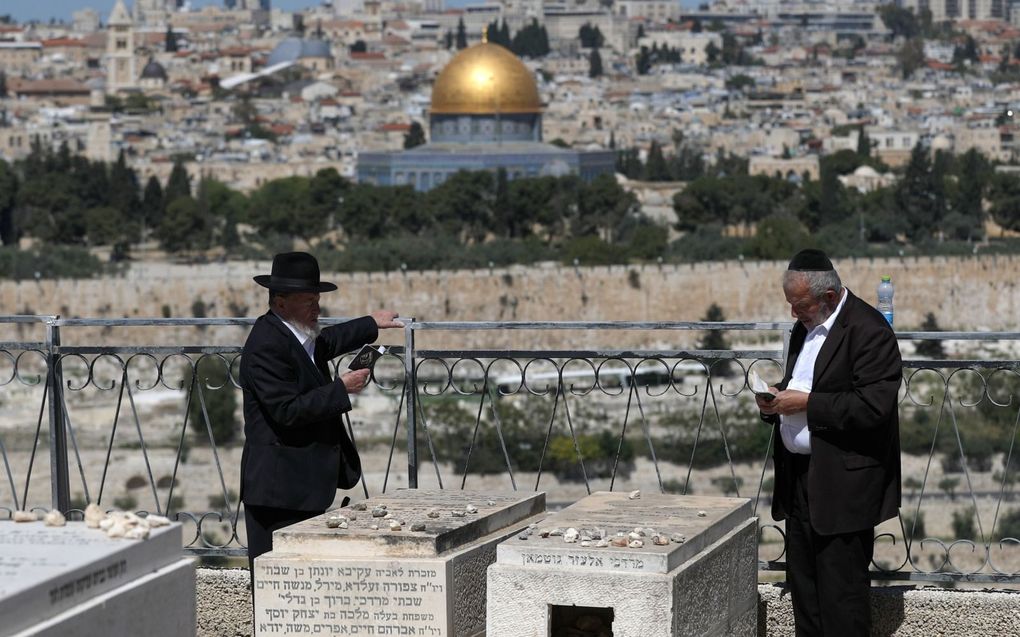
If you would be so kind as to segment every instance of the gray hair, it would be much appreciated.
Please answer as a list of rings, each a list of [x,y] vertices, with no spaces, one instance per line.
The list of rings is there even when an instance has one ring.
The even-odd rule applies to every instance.
[[[810,292],[813,298],[817,299],[821,299],[827,291],[831,290],[837,293],[841,291],[842,287],[841,280],[836,270],[820,271],[806,271],[786,270],[783,275],[783,285],[784,289],[788,288],[794,281],[803,280],[807,283]]]

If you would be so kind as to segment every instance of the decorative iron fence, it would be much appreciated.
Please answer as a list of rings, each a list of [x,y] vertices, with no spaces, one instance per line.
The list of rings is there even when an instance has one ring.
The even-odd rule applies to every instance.
[[[761,523],[760,568],[783,570],[783,526],[770,517],[772,429],[761,423],[746,378],[751,369],[770,381],[779,380],[789,323],[617,322],[424,322],[408,319],[401,345],[392,346],[373,368],[373,382],[344,423],[368,461],[360,490],[364,495],[399,487],[547,490],[550,502],[567,502],[593,490],[647,488],[673,493],[726,494],[752,498]],[[0,329],[17,331],[17,339],[0,342],[0,458],[0,511],[59,509],[75,517],[88,502],[168,515],[186,524],[186,552],[209,557],[244,556],[242,506],[237,499],[240,442],[239,345],[115,346],[63,345],[60,338],[78,330],[187,329],[204,336],[206,328],[231,329],[230,342],[240,343],[254,319],[62,319],[50,316],[0,316]],[[934,581],[1020,582],[1020,505],[1015,498],[1017,439],[1020,415],[1017,333],[900,332],[905,361],[900,403],[904,498],[900,518],[883,524],[877,531],[873,573],[876,578]],[[749,346],[714,349],[584,350],[418,349],[415,335],[441,331],[453,343],[471,333],[476,343],[507,330],[642,332],[660,335],[680,331],[736,335]],[[333,362],[337,373],[347,365],[344,356]],[[940,351],[945,341],[955,346],[949,354]],[[23,333],[42,331],[34,341]]]

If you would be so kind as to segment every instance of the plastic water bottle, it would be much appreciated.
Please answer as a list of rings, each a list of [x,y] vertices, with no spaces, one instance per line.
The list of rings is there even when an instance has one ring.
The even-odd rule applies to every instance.
[[[877,308],[883,315],[891,326],[894,324],[894,312],[893,305],[894,287],[890,276],[886,275],[881,277],[881,282],[877,289],[877,293],[878,301]]]

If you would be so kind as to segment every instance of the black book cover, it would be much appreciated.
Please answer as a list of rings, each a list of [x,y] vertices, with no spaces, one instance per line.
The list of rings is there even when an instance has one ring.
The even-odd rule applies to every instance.
[[[348,367],[349,370],[354,371],[372,367],[377,359],[384,355],[386,350],[384,346],[365,345],[357,352]]]

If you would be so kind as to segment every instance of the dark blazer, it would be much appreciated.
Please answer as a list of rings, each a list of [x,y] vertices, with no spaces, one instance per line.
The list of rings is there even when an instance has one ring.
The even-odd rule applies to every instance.
[[[894,332],[879,312],[847,290],[847,299],[816,359],[812,390],[808,399],[807,418],[811,439],[812,456],[808,473],[808,502],[812,527],[820,534],[827,535],[865,530],[897,515],[901,497],[898,416],[898,390],[902,379],[901,358]],[[791,510],[792,486],[791,455],[782,443],[778,416],[762,416],[774,425],[775,494],[772,509],[774,520],[786,519]],[[799,322],[793,327],[785,376],[777,388],[786,389],[807,334],[805,327]]]
[[[240,383],[243,394],[245,438],[241,464],[241,500],[247,504],[305,511],[323,511],[333,502],[337,488],[352,488],[361,476],[360,459],[343,425],[342,414],[351,409],[351,402],[342,381],[331,379],[328,363],[332,358],[374,341],[379,336],[375,320],[368,316],[323,329],[315,342],[315,365],[291,330],[270,311],[257,320],[243,348],[240,366]]]

